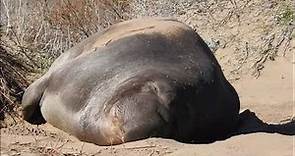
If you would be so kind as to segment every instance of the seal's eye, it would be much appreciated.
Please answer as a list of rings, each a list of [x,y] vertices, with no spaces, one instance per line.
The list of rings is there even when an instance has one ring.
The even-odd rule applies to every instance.
[[[147,82],[144,86],[143,84],[142,91],[145,92],[152,92],[156,94],[157,94],[159,90],[156,84],[154,83],[156,82]]]
[[[149,85],[152,90],[156,93],[158,93],[159,90],[156,84],[154,83],[156,82],[150,82]]]

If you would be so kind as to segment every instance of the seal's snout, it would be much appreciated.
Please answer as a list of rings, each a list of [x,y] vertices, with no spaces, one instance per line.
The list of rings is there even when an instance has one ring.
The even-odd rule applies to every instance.
[[[125,99],[121,101],[111,110],[114,110],[112,114],[115,114],[112,119],[113,126],[112,129],[115,135],[116,135],[117,141],[125,142],[129,141],[136,140],[156,135],[161,131],[161,127],[166,124],[159,111],[160,104],[158,100],[154,94],[142,93],[137,93],[133,95],[122,98]]]

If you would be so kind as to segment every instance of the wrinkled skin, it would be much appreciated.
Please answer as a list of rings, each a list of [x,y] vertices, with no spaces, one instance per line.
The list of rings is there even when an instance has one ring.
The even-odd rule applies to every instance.
[[[237,125],[239,110],[239,99],[234,89],[225,78],[217,61],[210,50],[201,38],[189,27],[182,23],[175,20],[162,18],[145,18],[119,23],[100,33],[95,34],[61,55],[53,64],[46,74],[29,86],[23,97],[22,103],[24,119],[34,124],[41,124],[47,121],[54,126],[74,135],[81,140],[101,145],[119,144],[125,142],[155,136],[175,139],[180,141],[189,142],[193,141],[200,142],[213,140],[227,136]]]

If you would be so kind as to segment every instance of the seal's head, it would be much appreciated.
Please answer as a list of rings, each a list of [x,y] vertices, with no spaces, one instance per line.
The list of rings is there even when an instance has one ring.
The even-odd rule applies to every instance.
[[[168,92],[167,88],[164,89],[166,85],[160,81],[153,82],[146,80],[141,79],[140,82],[136,79],[128,82],[123,85],[117,90],[121,92],[118,92],[114,97],[116,98],[110,100],[108,106],[105,110],[108,115],[108,120],[111,121],[112,136],[111,137],[113,142],[120,143],[125,141],[123,140],[136,140],[150,136],[159,136],[168,135],[167,127],[170,119],[169,112],[167,107],[167,103],[172,101],[170,100],[172,95],[164,94]]]

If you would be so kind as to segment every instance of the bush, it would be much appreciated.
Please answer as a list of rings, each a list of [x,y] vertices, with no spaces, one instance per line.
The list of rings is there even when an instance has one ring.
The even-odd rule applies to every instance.
[[[124,13],[128,8],[128,0],[42,0],[38,1],[24,0],[1,0],[0,11],[1,9],[0,32],[1,37],[0,52],[0,118],[4,119],[3,112],[11,113],[14,109],[18,107],[17,103],[21,103],[21,98],[25,89],[33,79],[32,75],[36,73],[39,74],[44,72],[48,69],[55,58],[78,42],[96,32],[112,24],[126,19]]]
[[[14,112],[17,106],[16,103],[20,103],[22,95],[25,89],[28,85],[29,84],[24,75],[30,70],[29,68],[25,66],[21,60],[21,58],[16,58],[5,50],[1,44],[0,49],[0,119],[4,119],[4,112],[11,114],[11,112]]]

